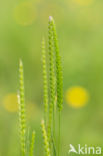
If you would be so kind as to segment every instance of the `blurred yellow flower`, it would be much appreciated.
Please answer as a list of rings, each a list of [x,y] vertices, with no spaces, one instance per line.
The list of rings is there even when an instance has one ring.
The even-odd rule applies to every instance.
[[[67,90],[66,95],[66,100],[67,104],[68,104],[73,107],[75,108],[79,108],[85,106],[85,105],[88,101],[89,99],[89,95],[86,89],[82,87],[78,86],[75,86]]]
[[[14,112],[18,111],[18,103],[17,94],[12,93],[7,95],[6,95],[3,100],[3,105],[6,110],[10,112]]]
[[[21,3],[17,6],[16,7],[14,10],[14,17],[17,23],[23,26],[27,26],[32,24],[34,21],[36,17],[36,11],[34,5],[34,3],[30,2],[26,1],[28,2],[23,2]]]
[[[79,5],[86,6],[92,4],[94,0],[72,0],[72,2],[78,4]]]

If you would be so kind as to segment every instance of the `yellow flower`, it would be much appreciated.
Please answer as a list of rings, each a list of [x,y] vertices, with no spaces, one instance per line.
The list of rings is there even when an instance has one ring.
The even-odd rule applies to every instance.
[[[25,2],[22,2],[17,6],[16,7],[14,10],[14,17],[17,23],[23,26],[27,26],[32,24],[34,21],[36,17],[36,11],[33,3],[31,2],[27,2],[29,1]]]
[[[3,100],[3,105],[6,110],[10,112],[14,112],[18,111],[18,105],[17,94],[13,93],[6,95]]]
[[[87,6],[93,3],[94,0],[72,0],[72,2],[82,6]]]
[[[73,107],[75,108],[79,108],[85,106],[89,99],[89,95],[86,89],[82,87],[78,86],[75,86],[67,90],[66,95],[66,100],[67,104],[68,104]]]

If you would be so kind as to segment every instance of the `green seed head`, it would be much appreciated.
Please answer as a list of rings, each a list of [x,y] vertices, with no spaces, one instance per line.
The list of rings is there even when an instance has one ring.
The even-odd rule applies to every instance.
[[[57,36],[55,23],[52,17],[50,15],[49,19],[52,27],[53,36],[53,40],[55,55],[56,69],[56,86],[57,90],[56,88],[57,92],[57,104],[59,111],[61,111],[63,102],[63,80],[62,65],[61,58],[59,49]]]
[[[30,156],[33,156],[34,152],[34,148],[35,138],[35,131],[32,132],[32,137],[30,147]]]
[[[46,130],[44,122],[44,120],[42,120],[41,123],[42,132],[44,143],[44,145],[46,156],[51,156],[50,151],[49,143]]]
[[[51,22],[52,18],[50,15],[48,25],[48,45],[49,61],[49,96],[50,94],[49,98],[50,96],[49,103],[49,115],[48,130],[48,137],[50,141],[51,133],[51,127],[53,116],[53,112],[55,101],[55,77],[54,62],[54,55],[53,40],[53,33],[52,28],[52,24]]]
[[[46,56],[45,45],[45,41],[43,38],[42,43],[42,59],[43,73],[43,81],[44,95],[44,101],[43,99],[44,106],[44,110],[45,122],[47,120],[48,106],[48,89],[47,76],[47,69],[46,65],[47,67],[46,60]]]
[[[20,134],[21,146],[21,152],[22,156],[25,156],[26,151],[25,146],[25,139],[26,135],[25,137],[26,129],[26,123],[25,114],[25,110],[24,95],[24,85],[23,70],[23,65],[21,60],[20,59],[19,68],[19,81],[20,85],[19,90],[18,100],[19,108],[19,125],[20,129],[19,130]]]

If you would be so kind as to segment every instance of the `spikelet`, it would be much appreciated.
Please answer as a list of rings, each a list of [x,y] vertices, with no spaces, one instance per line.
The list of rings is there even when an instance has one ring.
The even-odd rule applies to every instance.
[[[34,150],[35,137],[35,131],[32,132],[32,137],[30,147],[30,156],[33,156]]]
[[[45,45],[45,41],[43,38],[42,43],[42,59],[43,73],[43,81],[44,95],[43,104],[44,102],[44,114],[45,122],[47,122],[48,106],[48,88],[47,77],[47,73],[46,60],[46,56]]]
[[[49,143],[46,130],[45,127],[44,120],[42,120],[41,124],[42,132],[44,143],[44,145],[46,156],[51,156],[50,151]]]
[[[61,58],[59,50],[58,42],[56,30],[55,23],[52,17],[49,18],[52,20],[50,20],[52,27],[53,35],[53,39],[54,45],[55,55],[56,69],[56,83],[57,87],[56,85],[57,89],[57,104],[59,111],[61,111],[63,102],[63,78],[62,67]]]
[[[54,59],[53,44],[53,38],[52,25],[51,20],[49,17],[49,21],[48,25],[49,23],[48,28],[48,44],[49,58],[49,82],[50,94],[49,109],[49,115],[48,130],[48,137],[50,141],[51,135],[51,129],[53,116],[53,112],[55,100],[55,82],[54,67]]]
[[[20,85],[18,98],[19,110],[19,121],[20,131],[20,135],[21,149],[21,155],[24,156],[26,155],[26,148],[25,150],[26,146],[25,143],[26,135],[25,137],[26,129],[26,124],[25,113],[25,109],[24,94],[24,85],[23,70],[23,65],[21,60],[20,59],[19,68],[19,81]]]

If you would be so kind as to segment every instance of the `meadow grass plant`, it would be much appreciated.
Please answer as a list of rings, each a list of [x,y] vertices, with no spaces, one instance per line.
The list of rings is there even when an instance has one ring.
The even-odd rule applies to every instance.
[[[53,17],[49,16],[48,29],[48,51],[46,51],[45,45],[45,40],[43,37],[42,44],[42,55],[43,83],[44,97],[43,95],[44,113],[44,118],[41,122],[41,126],[43,138],[44,142],[45,156],[54,156],[58,155],[59,156],[61,155],[61,150],[60,152],[61,146],[60,139],[61,119],[61,113],[63,102],[63,79],[61,58],[59,50],[58,42],[55,24]],[[25,108],[24,85],[23,68],[23,64],[21,60],[20,59],[19,68],[19,78],[20,84],[18,97],[19,111],[19,121],[20,129],[19,127],[20,132],[20,136],[21,156],[34,156],[34,152],[35,132],[33,130],[31,140],[26,140],[27,130],[26,121]],[[55,133],[56,123],[55,125],[56,120],[55,111],[57,110],[58,112],[58,137],[56,137]],[[49,70],[47,73],[47,63],[49,66]],[[57,99],[56,101],[56,105],[57,109],[56,110],[55,107],[55,98]],[[28,142],[30,142],[29,148],[27,148],[28,146]],[[48,55],[49,59],[46,59]],[[55,140],[57,139],[58,141]]]
[[[59,116],[58,127],[59,131],[58,134],[59,132],[58,143],[58,156],[60,155],[60,135],[61,131],[60,133],[61,127],[60,128],[61,122],[60,124],[61,120],[61,113],[63,101],[63,80],[62,65],[61,58],[59,50],[57,35],[56,30],[55,23],[52,17],[50,17],[50,19],[52,27],[53,36],[54,48],[55,55],[56,69],[56,86],[57,100],[57,104]]]
[[[19,90],[18,97],[19,113],[19,126],[20,142],[20,152],[21,156],[27,156],[29,152],[29,155],[32,156],[33,156],[34,148],[35,133],[33,130],[32,134],[32,138],[31,141],[27,140],[29,137],[27,137],[27,133],[26,118],[25,107],[25,103],[24,88],[24,81],[23,68],[23,64],[21,60],[20,59],[19,68],[19,87],[20,85]],[[28,148],[29,144],[28,146],[29,143],[30,141],[30,146],[28,150]]]

